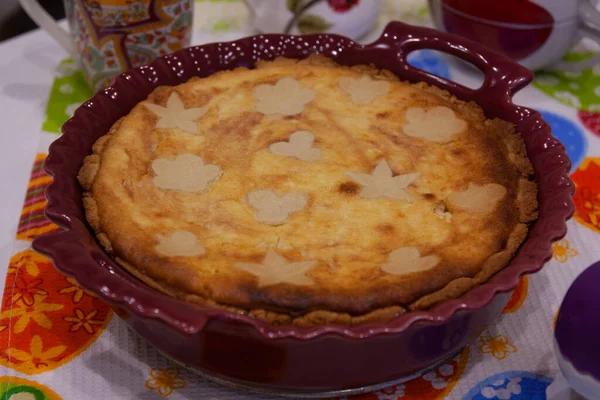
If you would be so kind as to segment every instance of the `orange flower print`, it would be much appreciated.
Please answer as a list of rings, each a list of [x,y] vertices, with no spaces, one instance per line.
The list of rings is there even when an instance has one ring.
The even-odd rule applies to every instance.
[[[150,371],[150,376],[151,378],[146,381],[145,386],[147,388],[159,392],[162,396],[166,398],[172,394],[174,389],[181,389],[187,387],[187,382],[179,376],[179,368],[174,367],[164,369],[158,368],[152,368]]]
[[[83,291],[72,279],[67,280],[54,266],[50,259],[30,250],[24,250],[10,259],[16,273],[7,275],[5,291],[2,298],[0,313],[0,369],[8,368],[22,374],[32,375],[54,370],[72,361],[85,351],[100,335],[110,321],[112,314],[110,306]],[[67,292],[61,294],[62,289]]]
[[[64,294],[73,293],[73,302],[75,303],[79,303],[83,297],[83,296],[86,292],[81,288],[73,278],[67,276],[66,281],[71,285],[65,288],[64,288],[59,291],[60,294]]]
[[[0,320],[7,319],[17,320],[14,323],[14,333],[19,333],[23,332],[31,320],[37,323],[41,328],[49,329],[53,326],[50,320],[44,313],[61,310],[65,305],[44,303],[45,297],[35,296],[34,304],[31,306],[27,306],[20,302],[18,303],[17,307],[12,307],[7,310],[0,313]]]
[[[510,343],[507,337],[503,335],[499,335],[494,337],[488,336],[482,336],[478,339],[481,343],[478,347],[481,353],[486,354],[492,354],[493,357],[499,360],[504,360],[509,353],[515,353],[519,351],[514,345]]]
[[[406,386],[404,384],[400,384],[395,386],[389,387],[378,391],[373,394],[377,396],[377,400],[396,400],[405,396],[405,390]]]
[[[597,230],[600,230],[600,193],[596,193],[588,188],[582,188],[577,194],[577,200],[580,200],[575,204],[581,206],[576,210],[584,216],[582,218],[585,224]]]
[[[6,350],[7,355],[12,358],[22,362],[24,367],[30,369],[35,369],[46,366],[54,359],[60,356],[67,348],[67,346],[61,345],[50,348],[44,351],[43,348],[43,343],[41,337],[35,334],[30,343],[30,353],[14,348],[10,348]]]
[[[29,307],[34,304],[34,295],[44,296],[48,294],[46,291],[37,287],[43,282],[41,279],[33,280],[26,282],[23,278],[19,278],[15,280],[13,288],[13,295],[11,299],[11,303],[15,304],[20,301],[25,305]]]
[[[523,304],[527,298],[529,285],[527,276],[523,276],[520,280],[512,295],[507,304],[502,312],[504,314],[509,313],[513,313],[520,309]]]
[[[35,277],[40,273],[39,266],[40,263],[47,264],[52,264],[48,259],[36,252],[30,249],[21,252],[16,254],[11,257],[9,264],[8,273],[17,273],[22,267],[26,273],[31,276]]]
[[[586,158],[571,177],[576,186],[576,191],[573,200],[575,204],[576,211],[574,216],[577,221],[594,230],[600,233],[600,158]]]
[[[563,239],[558,241],[553,244],[553,249],[554,253],[553,255],[554,259],[561,263],[565,263],[570,257],[574,257],[578,255],[578,251],[570,247],[570,243],[567,239]]]
[[[95,317],[98,312],[97,310],[92,311],[86,315],[79,309],[75,308],[75,315],[70,317],[64,317],[63,319],[68,322],[72,322],[73,323],[70,328],[70,331],[75,332],[83,328],[89,335],[94,333],[93,325],[99,326],[103,324],[103,320],[97,320],[91,319]]]

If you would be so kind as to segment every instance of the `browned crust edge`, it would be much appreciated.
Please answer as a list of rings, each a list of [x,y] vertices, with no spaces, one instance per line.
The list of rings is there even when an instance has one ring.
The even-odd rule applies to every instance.
[[[165,294],[200,306],[217,308],[248,315],[275,324],[291,324],[299,326],[310,326],[328,324],[355,325],[371,322],[389,320],[410,310],[424,310],[449,299],[457,298],[472,288],[485,282],[508,264],[521,244],[526,239],[529,224],[537,218],[537,185],[530,179],[534,171],[526,153],[525,143],[512,124],[498,119],[485,120],[486,128],[493,134],[501,137],[507,149],[509,159],[521,176],[515,205],[519,210],[519,222],[509,236],[505,249],[492,255],[482,266],[481,270],[473,277],[462,277],[449,282],[444,288],[424,296],[405,307],[397,305],[380,308],[365,314],[357,315],[325,310],[313,310],[302,315],[259,309],[245,309],[215,302],[211,299],[174,289],[148,276],[138,268],[115,255],[108,236],[102,231],[96,202],[90,191],[100,166],[101,155],[112,134],[118,129],[121,120],[117,121],[108,133],[97,140],[92,149],[92,154],[86,157],[77,178],[84,189],[83,202],[88,222],[95,232],[99,242],[104,248],[124,269],[149,286]],[[413,86],[443,98],[451,103],[463,113],[482,118],[483,112],[475,102],[468,103],[458,99],[445,90],[423,83],[418,83]],[[287,64],[304,63],[319,65],[338,65],[324,56],[311,56],[304,60],[277,59],[271,62],[258,62],[256,67],[260,68],[271,63]],[[374,65],[358,65],[350,68],[380,79],[398,79],[391,71],[377,69]]]

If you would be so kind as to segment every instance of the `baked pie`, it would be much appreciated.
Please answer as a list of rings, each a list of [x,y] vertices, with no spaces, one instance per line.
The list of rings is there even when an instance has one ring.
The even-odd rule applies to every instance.
[[[478,105],[464,102],[433,86],[404,83],[391,73],[368,66],[343,67],[320,55],[301,60],[281,59],[257,63],[254,69],[240,68],[190,80],[175,87],[159,87],[96,141],[79,174],[87,218],[101,244],[126,270],[157,290],[187,302],[239,312],[277,324],[354,324],[388,319],[410,310],[424,309],[457,296],[484,282],[509,263],[537,215],[537,188],[523,142],[512,124],[496,119],[486,119]]]

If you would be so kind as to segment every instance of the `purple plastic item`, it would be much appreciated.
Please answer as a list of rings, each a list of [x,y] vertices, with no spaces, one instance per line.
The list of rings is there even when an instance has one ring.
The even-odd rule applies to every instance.
[[[563,145],[551,135],[550,128],[538,112],[512,103],[513,94],[530,82],[534,74],[509,59],[467,39],[430,29],[391,22],[377,41],[363,46],[341,36],[324,34],[301,36],[261,35],[226,43],[215,43],[185,49],[118,76],[111,87],[99,92],[75,112],[74,117],[63,126],[63,135],[51,145],[44,169],[55,179],[46,189],[48,218],[65,230],[34,239],[33,248],[51,257],[60,271],[75,278],[85,288],[111,304],[135,331],[168,356],[207,374],[240,386],[273,392],[303,394],[354,388],[406,376],[447,358],[475,339],[500,313],[523,275],[538,271],[552,256],[552,243],[566,234],[566,221],[575,211],[571,199],[575,187],[568,176],[570,164]],[[531,228],[528,237],[508,266],[485,283],[456,299],[447,301],[426,311],[410,312],[391,321],[352,326],[325,325],[314,327],[277,326],[250,317],[221,310],[198,308],[155,291],[127,273],[102,250],[86,222],[81,200],[82,192],[76,176],[93,143],[158,86],[179,84],[195,76],[203,77],[218,71],[243,66],[251,67],[257,60],[269,60],[279,56],[303,58],[313,53],[320,53],[344,65],[369,64],[386,69],[411,82],[423,81],[449,91],[462,100],[478,102],[488,117],[498,117],[516,124],[525,141],[539,187],[539,218]],[[406,60],[408,53],[420,49],[436,49],[456,56],[474,65],[485,74],[481,88],[473,90],[413,67]]]
[[[600,261],[589,267],[577,277],[565,295],[557,318],[555,330],[555,337],[558,348],[564,358],[572,363],[573,367],[583,374],[588,374],[600,383],[600,310],[600,292],[598,288],[600,281]]]

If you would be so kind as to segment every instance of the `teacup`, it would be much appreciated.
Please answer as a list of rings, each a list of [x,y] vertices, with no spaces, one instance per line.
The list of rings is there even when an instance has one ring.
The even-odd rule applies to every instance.
[[[530,69],[555,68],[573,71],[588,68],[600,61],[600,55],[575,63],[561,63],[562,58],[577,41],[584,37],[590,38],[600,44],[600,13],[595,9],[595,0],[428,0],[434,23],[438,29],[461,35],[478,42],[507,55]]]
[[[83,71],[86,78],[91,87],[97,90],[109,84],[113,77],[133,67],[147,64],[155,58],[188,46],[190,42],[193,10],[193,0],[64,0],[65,10],[69,25],[70,34],[63,30],[45,11],[36,0],[20,0],[21,5],[33,20],[69,52],[73,59]]]
[[[322,33],[335,33],[354,39],[358,39],[365,35],[375,26],[378,16],[378,0],[275,0],[243,0],[253,17],[254,28],[262,33],[282,33],[299,34]]]

